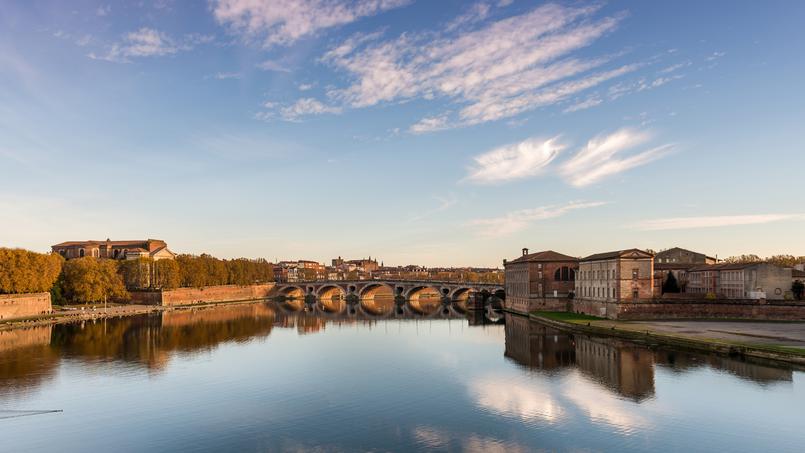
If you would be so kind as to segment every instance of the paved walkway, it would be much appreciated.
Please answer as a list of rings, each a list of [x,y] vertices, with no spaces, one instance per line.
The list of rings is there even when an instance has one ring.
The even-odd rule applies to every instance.
[[[715,339],[759,345],[772,345],[796,347],[805,347],[805,323],[769,322],[710,321],[633,321],[627,322],[605,321],[596,321],[595,325],[606,326],[614,325],[618,328],[639,331],[649,330],[656,333],[663,333],[700,339]]]

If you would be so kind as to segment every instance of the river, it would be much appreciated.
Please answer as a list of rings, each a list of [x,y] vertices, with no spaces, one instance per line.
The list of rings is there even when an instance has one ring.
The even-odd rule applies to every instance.
[[[664,349],[652,350],[618,340],[566,334],[518,316],[464,316],[457,312],[400,316],[297,311],[304,307],[265,302],[39,327],[0,332],[0,451],[431,451],[522,452],[540,450],[641,451],[803,451],[805,447],[805,373],[790,368],[749,363],[739,359]]]

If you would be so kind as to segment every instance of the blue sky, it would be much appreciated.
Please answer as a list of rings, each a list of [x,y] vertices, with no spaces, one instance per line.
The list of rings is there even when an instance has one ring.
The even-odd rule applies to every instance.
[[[579,255],[630,247],[659,249],[680,246],[722,256],[744,253],[805,255],[803,194],[805,75],[805,4],[798,2],[585,2],[370,0],[214,0],[207,2],[162,0],[154,2],[3,2],[0,21],[0,245],[43,250],[63,240],[161,237],[176,251],[279,259],[377,256],[388,264],[464,265],[495,266],[524,247]]]

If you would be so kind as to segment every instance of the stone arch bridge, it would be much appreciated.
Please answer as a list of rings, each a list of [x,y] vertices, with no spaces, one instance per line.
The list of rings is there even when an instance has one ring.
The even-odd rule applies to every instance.
[[[386,280],[360,280],[358,281],[321,281],[277,283],[275,287],[276,295],[296,299],[302,299],[315,298],[319,300],[342,299],[370,300],[375,298],[386,297],[415,301],[428,298],[446,301],[466,301],[475,293],[484,293],[501,299],[505,298],[504,286],[500,284],[438,281]]]

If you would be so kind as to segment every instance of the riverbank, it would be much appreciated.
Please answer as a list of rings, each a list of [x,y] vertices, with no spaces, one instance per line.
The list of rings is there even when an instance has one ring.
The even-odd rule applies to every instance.
[[[0,321],[0,331],[39,326],[118,317],[131,316],[169,311],[194,309],[214,306],[250,304],[260,302],[266,299],[253,299],[249,300],[202,303],[183,305],[162,306],[133,304],[109,304],[106,308],[102,305],[89,305],[54,307],[53,313],[26,317],[10,319]]]
[[[594,335],[615,337],[651,346],[664,345],[687,349],[733,356],[742,356],[765,361],[780,361],[805,366],[805,323],[785,322],[757,322],[742,320],[657,321],[618,321],[567,312],[531,312],[530,318],[559,329]]]

